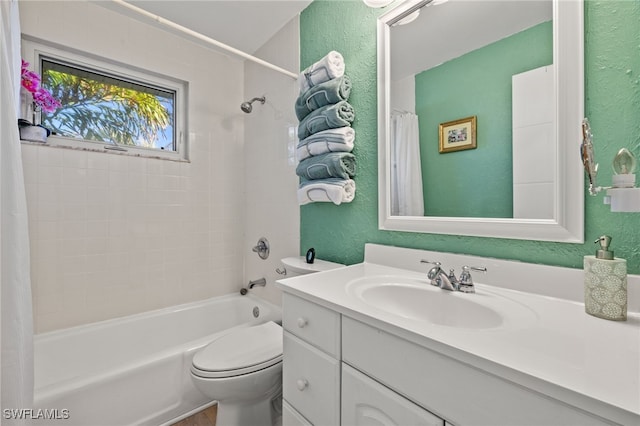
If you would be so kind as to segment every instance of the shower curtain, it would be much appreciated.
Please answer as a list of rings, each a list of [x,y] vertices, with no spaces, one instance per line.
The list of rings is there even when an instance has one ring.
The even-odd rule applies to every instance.
[[[25,409],[33,407],[33,329],[29,250],[28,223],[25,188],[23,175],[21,149],[17,125],[19,106],[20,72],[20,30],[17,0],[2,0],[0,4],[0,214],[0,346],[1,400],[3,424],[23,424],[22,420],[6,418],[4,409]]]
[[[391,214],[395,216],[424,216],[424,205],[419,141],[418,116],[410,112],[397,113],[393,112],[391,121],[392,125],[391,130]]]

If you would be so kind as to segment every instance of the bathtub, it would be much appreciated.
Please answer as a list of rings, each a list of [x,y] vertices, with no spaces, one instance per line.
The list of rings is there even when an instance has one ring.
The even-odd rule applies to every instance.
[[[220,335],[236,328],[269,321],[281,322],[281,308],[253,296],[229,295],[111,320],[36,335],[34,339],[35,379],[34,409],[49,420],[46,424],[58,424],[67,426],[168,425],[214,403],[193,387],[190,376],[190,367],[194,353]],[[44,424],[40,418],[34,424]],[[253,316],[259,310],[258,318]]]

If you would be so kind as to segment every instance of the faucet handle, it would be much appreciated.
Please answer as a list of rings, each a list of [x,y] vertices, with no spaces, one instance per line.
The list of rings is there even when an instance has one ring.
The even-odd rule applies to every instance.
[[[431,285],[438,286],[440,286],[439,280],[439,276],[442,271],[440,262],[435,262],[422,259],[420,262],[423,263],[436,265],[428,271],[427,276],[431,281]]]
[[[458,286],[459,291],[469,293],[475,293],[474,285],[470,271],[486,272],[488,268],[484,267],[464,266],[463,265]]]

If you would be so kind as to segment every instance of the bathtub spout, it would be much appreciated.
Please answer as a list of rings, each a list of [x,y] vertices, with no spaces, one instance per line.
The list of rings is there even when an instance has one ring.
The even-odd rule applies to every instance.
[[[264,278],[260,278],[260,279],[252,281],[249,282],[248,288],[251,289],[255,286],[266,286],[266,279]]]

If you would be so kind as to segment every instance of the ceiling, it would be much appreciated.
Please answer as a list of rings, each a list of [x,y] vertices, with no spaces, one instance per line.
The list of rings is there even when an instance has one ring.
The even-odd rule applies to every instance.
[[[393,80],[398,80],[431,68],[543,22],[553,20],[552,0],[522,0],[516,1],[494,0],[451,0],[434,2],[432,6],[423,7],[417,19],[409,24],[393,26],[391,30],[391,71]]]
[[[129,3],[161,17],[169,20],[247,53],[252,54],[312,2],[312,0],[208,0],[125,0]]]

